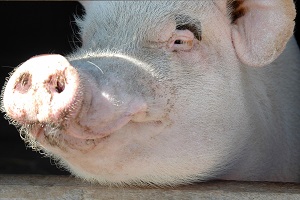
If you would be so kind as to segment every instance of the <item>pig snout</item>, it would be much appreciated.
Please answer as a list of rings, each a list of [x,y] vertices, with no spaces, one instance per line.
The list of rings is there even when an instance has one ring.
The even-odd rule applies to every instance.
[[[72,119],[75,118],[82,104],[83,99],[80,87],[80,80],[78,71],[62,56],[58,55],[44,55],[34,57],[25,62],[16,69],[7,82],[3,94],[3,109],[6,113],[6,116],[13,121],[13,123],[26,128],[25,132],[36,138],[49,133],[54,127],[59,130],[66,130],[62,132],[67,133]]]
[[[98,81],[89,70],[81,70],[74,67],[70,63],[66,58],[60,55],[44,55],[33,57],[24,63],[14,71],[7,83],[3,93],[3,107],[4,111],[8,117],[21,126],[26,126],[30,134],[37,137],[42,133],[47,134],[53,131],[49,131],[49,127],[55,127],[58,131],[54,131],[61,133],[73,136],[77,138],[86,139],[102,138],[119,129],[131,121],[141,120],[141,116],[144,116],[147,108],[143,101],[139,99],[126,94],[121,87],[119,95],[111,89],[115,87],[112,83],[107,83],[110,88],[104,88],[96,82]],[[90,68],[95,66],[89,64]],[[82,68],[87,69],[84,65]]]
[[[38,56],[30,59],[17,68],[7,83],[5,89],[3,97],[3,102],[4,108],[8,116],[20,124],[45,123],[57,123],[67,115],[69,115],[79,102],[80,97],[79,92],[79,82],[80,82],[78,73],[63,56],[57,55],[46,55],[44,56]]]

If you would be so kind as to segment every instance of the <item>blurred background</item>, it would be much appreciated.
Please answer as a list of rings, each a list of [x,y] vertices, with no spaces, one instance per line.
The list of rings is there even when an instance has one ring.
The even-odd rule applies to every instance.
[[[70,1],[63,1],[27,2],[0,1],[0,22],[1,26],[0,31],[0,89],[3,86],[5,79],[14,68],[34,55],[49,53],[54,53],[66,55],[72,51],[77,46],[81,45],[80,39],[77,33],[78,29],[74,21],[74,15],[81,16],[84,14],[83,8],[78,2]],[[15,127],[9,124],[3,117],[3,112],[0,115],[0,174],[68,174],[68,172],[57,168],[51,160],[26,147]],[[295,35],[297,38],[300,47],[300,32],[299,28],[300,22],[299,15],[297,15],[296,24]],[[300,1],[297,2],[297,9],[300,13]]]

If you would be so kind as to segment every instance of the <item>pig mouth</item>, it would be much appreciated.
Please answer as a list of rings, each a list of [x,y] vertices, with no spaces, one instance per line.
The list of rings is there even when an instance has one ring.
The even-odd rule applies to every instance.
[[[119,130],[123,127],[129,123],[143,123],[141,122],[137,122],[136,119],[140,119],[144,117],[146,113],[146,106],[140,108],[134,112],[130,112],[128,111],[119,116],[115,119],[108,122],[104,125],[100,127],[90,126],[81,123],[82,119],[77,116],[81,115],[73,111],[72,113],[70,112],[68,118],[67,116],[63,117],[64,120],[60,122],[50,123],[40,122],[36,122],[28,124],[21,126],[28,131],[25,131],[30,134],[34,138],[38,141],[40,137],[50,136],[54,138],[60,135],[67,135],[80,140],[97,139],[106,138],[111,134]],[[76,111],[80,113],[80,109]]]
[[[80,134],[79,132],[70,132],[70,130],[64,130],[64,127],[60,125],[50,124],[36,123],[28,125],[23,125],[20,130],[21,137],[27,145],[29,147],[35,150],[43,152],[46,155],[50,155],[49,152],[45,152],[45,147],[57,148],[63,151],[68,151],[67,148],[76,149],[82,151],[87,152],[91,150],[100,143],[104,142],[109,138],[111,134],[120,129],[125,125],[129,123],[134,123],[129,118],[119,119],[124,123],[117,122],[113,123],[109,126],[105,127],[105,131],[99,132],[94,132],[85,130],[84,134]],[[156,127],[158,125],[155,121]]]
[[[76,138],[81,139],[98,139],[106,137],[116,131],[119,130],[131,121],[133,114],[123,114],[125,115],[121,116],[117,119],[106,124],[105,126],[97,128],[92,127],[84,125],[83,125],[79,122],[75,120],[75,122],[71,123],[67,129],[65,129],[65,133]]]

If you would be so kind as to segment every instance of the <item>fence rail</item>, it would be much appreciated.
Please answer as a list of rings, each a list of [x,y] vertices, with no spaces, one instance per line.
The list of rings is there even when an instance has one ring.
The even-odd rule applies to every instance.
[[[249,199],[275,200],[278,199],[300,199],[300,184],[286,183],[247,182],[223,181],[218,181],[194,184],[192,185],[169,188],[151,188],[129,187],[106,187],[95,184],[87,183],[73,177],[67,176],[51,176],[29,175],[0,175],[0,199],[73,199],[71,200],[82,199],[142,199],[149,200],[153,199],[157,200],[164,199],[226,199],[234,200]]]

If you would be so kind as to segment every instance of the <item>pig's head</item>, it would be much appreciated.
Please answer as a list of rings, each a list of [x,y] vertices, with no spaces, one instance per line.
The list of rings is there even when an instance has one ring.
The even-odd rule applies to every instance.
[[[246,0],[213,1],[159,2],[84,2],[86,14],[83,20],[78,20],[81,30],[83,46],[67,58],[59,55],[48,55],[33,57],[15,70],[3,91],[3,110],[11,121],[20,128],[23,138],[34,148],[42,150],[60,161],[60,163],[76,175],[90,181],[95,181],[105,184],[176,184],[221,177],[242,157],[248,138],[258,128],[253,126],[252,115],[247,97],[245,74],[246,66],[257,67],[269,64],[282,52],[293,31],[295,12],[292,0]]]

